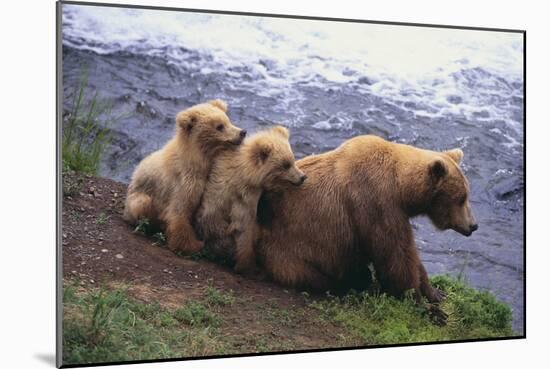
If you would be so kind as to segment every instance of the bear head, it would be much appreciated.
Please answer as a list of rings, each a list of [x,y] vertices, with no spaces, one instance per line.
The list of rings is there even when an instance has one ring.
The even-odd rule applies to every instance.
[[[469,199],[469,183],[459,167],[459,165],[463,157],[463,153],[460,148],[440,153],[429,162],[427,170],[430,184],[431,199],[426,210],[427,215],[435,226],[441,230],[452,229],[466,236],[470,236],[478,227],[470,206]]]
[[[221,100],[217,99],[196,105],[177,114],[176,119],[176,124],[178,132],[181,136],[198,144],[203,151],[214,151],[219,148],[240,145],[246,135],[246,130],[241,129],[232,124],[226,113],[227,111],[227,104]]]
[[[296,167],[294,155],[289,143],[289,132],[284,126],[276,126],[258,133],[248,139],[245,143],[245,147],[247,158],[252,164],[251,172],[254,178],[254,182],[266,190],[275,190],[283,188],[288,184],[299,186],[304,182],[307,177],[301,170]]]

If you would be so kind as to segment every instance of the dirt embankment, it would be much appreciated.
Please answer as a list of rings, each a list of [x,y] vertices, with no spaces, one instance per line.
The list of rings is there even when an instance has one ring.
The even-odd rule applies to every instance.
[[[85,289],[101,286],[127,285],[130,295],[144,302],[157,302],[168,308],[177,308],[192,299],[200,299],[208,285],[225,292],[231,291],[236,298],[232,305],[224,308],[222,329],[225,334],[235,337],[235,345],[242,345],[241,349],[254,346],[254,342],[263,337],[271,341],[284,340],[285,346],[303,349],[308,349],[354,345],[353,339],[341,339],[345,334],[345,328],[325,322],[319,325],[318,312],[309,307],[305,297],[298,291],[290,290],[268,282],[248,279],[235,273],[228,268],[203,259],[195,260],[189,257],[178,257],[168,250],[156,244],[156,240],[137,232],[122,220],[126,185],[107,179],[75,174],[65,174],[62,213],[63,276],[65,281],[77,282]],[[276,312],[301,310],[300,321],[287,322]]]

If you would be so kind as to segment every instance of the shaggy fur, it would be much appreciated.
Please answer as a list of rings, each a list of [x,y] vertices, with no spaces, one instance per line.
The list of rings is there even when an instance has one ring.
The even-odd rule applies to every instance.
[[[187,254],[199,251],[202,247],[202,242],[198,240],[191,225],[192,218],[199,205],[212,162],[219,154],[240,144],[247,132],[234,126],[226,115],[227,107],[226,103],[220,100],[214,100],[192,107],[177,114],[175,135],[163,148],[144,158],[134,171],[128,190],[123,219],[134,225],[141,218],[146,218],[153,224],[158,225],[166,230],[168,246],[172,251],[180,250]]]
[[[358,288],[363,282],[368,283],[370,274],[366,266],[372,262],[378,279],[386,290],[398,296],[408,289],[414,289],[418,300],[423,295],[431,302],[441,301],[442,295],[430,285],[426,271],[418,256],[409,219],[419,215],[427,215],[438,229],[453,229],[468,236],[477,228],[468,203],[469,185],[458,165],[463,155],[460,149],[443,152],[436,152],[389,142],[374,136],[360,136],[349,140],[333,151],[304,158],[296,164],[308,177],[305,185],[282,192],[270,192],[261,197],[259,208],[260,239],[256,250],[266,269],[273,279],[283,284],[321,289],[336,289],[343,286]]]
[[[250,273],[256,271],[256,257],[254,251],[254,242],[257,236],[256,215],[258,202],[262,191],[279,189],[288,184],[301,185],[306,177],[294,164],[295,159],[288,141],[289,137],[288,130],[280,125],[267,130],[260,132],[245,140],[239,148],[219,155],[213,166],[196,219],[196,228],[204,238],[208,248],[220,255],[233,255],[235,260],[235,271],[243,273]]]

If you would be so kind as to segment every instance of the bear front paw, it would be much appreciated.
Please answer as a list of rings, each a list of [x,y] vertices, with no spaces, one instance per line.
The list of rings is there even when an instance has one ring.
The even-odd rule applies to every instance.
[[[183,243],[173,242],[168,241],[168,249],[175,253],[175,252],[180,251],[186,255],[190,255],[195,253],[201,251],[204,246],[204,242],[194,239],[190,239]]]
[[[448,314],[445,313],[439,306],[432,304],[427,304],[427,311],[430,318],[434,323],[435,324],[439,326],[444,326],[447,324]]]
[[[438,303],[444,300],[446,296],[446,294],[441,290],[437,288],[431,287],[430,287],[429,291],[426,296],[426,297],[430,303]]]

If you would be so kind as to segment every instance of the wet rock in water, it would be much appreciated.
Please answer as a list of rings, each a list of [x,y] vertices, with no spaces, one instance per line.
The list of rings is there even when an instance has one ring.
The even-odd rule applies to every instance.
[[[148,102],[141,100],[143,101],[139,101],[136,105],[136,112],[137,112],[146,116],[149,117],[153,118],[157,116],[157,110],[150,106]]]

